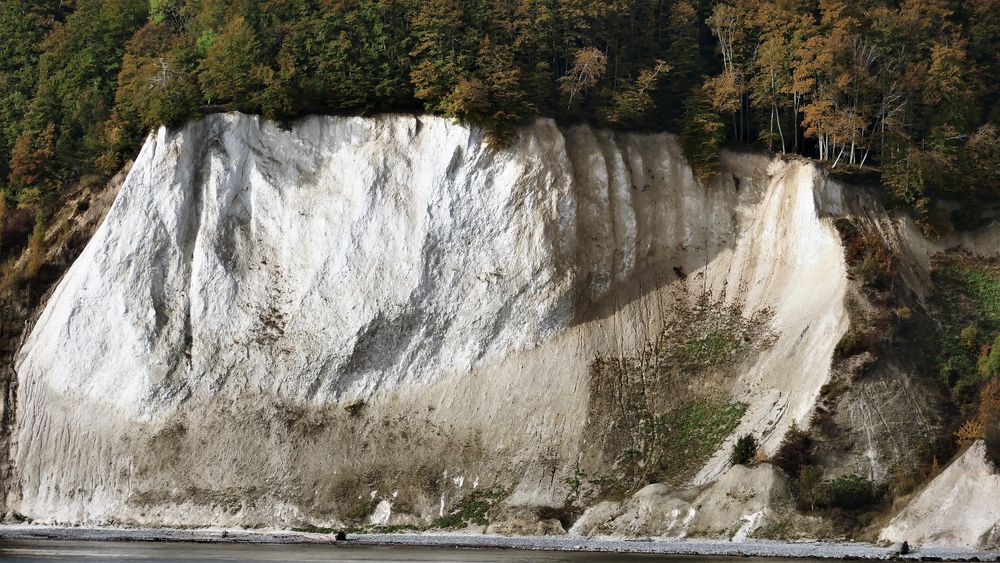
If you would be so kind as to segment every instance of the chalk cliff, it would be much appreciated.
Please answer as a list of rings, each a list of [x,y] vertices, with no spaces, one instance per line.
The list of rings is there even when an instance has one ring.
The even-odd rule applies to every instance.
[[[286,129],[252,116],[225,113],[149,136],[101,227],[55,289],[16,357],[17,390],[5,507],[37,522],[145,525],[339,526],[354,523],[427,525],[476,494],[499,499],[512,515],[526,510],[552,520],[655,475],[677,487],[710,488],[729,470],[731,444],[742,434],[756,435],[765,454],[773,453],[791,424],[807,427],[831,368],[835,347],[847,329],[848,269],[833,217],[851,212],[844,189],[804,161],[725,153],[720,177],[707,188],[695,181],[673,137],[558,126],[546,119],[523,128],[511,147],[489,149],[480,131],[434,117],[306,118]],[[716,421],[722,431],[701,454],[669,451],[672,429],[650,437],[649,427],[681,418]],[[760,507],[716,527],[747,536],[767,512]],[[776,472],[755,473],[769,491],[787,491]],[[892,452],[869,452],[862,462],[881,466]],[[736,487],[736,473],[720,481]]]

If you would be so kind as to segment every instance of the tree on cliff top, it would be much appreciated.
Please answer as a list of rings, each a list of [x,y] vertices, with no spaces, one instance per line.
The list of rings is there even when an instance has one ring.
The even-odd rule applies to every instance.
[[[690,165],[699,181],[707,185],[718,173],[719,155],[725,134],[725,126],[717,112],[715,112],[705,92],[699,90],[691,94],[685,101],[684,123],[680,138],[682,147]]]
[[[235,108],[279,119],[311,113],[358,113],[424,110],[507,133],[534,114],[615,127],[674,130],[683,134],[687,155],[703,179],[711,178],[714,155],[724,142],[754,143],[813,156],[836,166],[877,166],[888,190],[919,196],[900,198],[924,205],[939,197],[957,198],[981,215],[995,205],[997,190],[963,180],[988,170],[1000,100],[995,82],[1000,24],[996,0],[821,1],[793,0],[517,0],[512,2],[387,0],[268,0],[229,2],[222,0],[93,0],[28,2],[12,0],[0,5],[0,180],[9,182],[15,142],[23,135],[21,163],[40,134],[53,124],[54,165],[40,175],[17,172],[17,186],[2,187],[13,205],[26,187],[23,178],[36,178],[52,192],[83,174],[113,170],[154,124],[177,124],[199,113]],[[954,175],[933,174],[925,164],[944,154],[954,163]]]

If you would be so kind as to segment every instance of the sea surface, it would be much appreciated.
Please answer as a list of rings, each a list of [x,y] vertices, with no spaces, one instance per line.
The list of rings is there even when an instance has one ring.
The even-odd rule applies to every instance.
[[[108,561],[116,563],[127,562],[292,562],[439,562],[502,563],[525,562],[561,563],[575,562],[592,563],[664,561],[674,563],[718,561],[784,563],[804,560],[780,558],[717,557],[709,556],[704,557],[639,554],[532,551],[512,549],[474,549],[431,547],[297,544],[289,545],[189,543],[183,542],[115,542],[56,540],[0,540],[0,560],[16,562],[47,561]]]

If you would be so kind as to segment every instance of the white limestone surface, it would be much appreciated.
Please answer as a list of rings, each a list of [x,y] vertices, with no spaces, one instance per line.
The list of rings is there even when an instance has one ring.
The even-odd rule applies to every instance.
[[[777,342],[743,369],[729,399],[750,406],[737,433],[754,433],[771,452],[793,420],[803,425],[828,374],[834,346],[848,326],[843,303],[846,281],[841,245],[830,220],[819,215],[822,176],[809,164],[754,155],[725,154],[720,179],[706,188],[695,181],[673,137],[560,127],[545,119],[523,128],[513,145],[498,152],[487,147],[481,132],[438,117],[308,117],[286,128],[236,113],[211,116],[175,130],[161,129],[147,140],[105,222],[60,283],[17,356],[18,391],[8,508],[39,522],[81,524],[268,526],[335,526],[360,517],[383,523],[429,521],[475,487],[505,489],[511,505],[561,506],[585,441],[591,365],[596,355],[631,353],[642,346],[681,297],[711,291],[750,314],[771,307]],[[710,483],[728,466],[728,442],[693,481]]]

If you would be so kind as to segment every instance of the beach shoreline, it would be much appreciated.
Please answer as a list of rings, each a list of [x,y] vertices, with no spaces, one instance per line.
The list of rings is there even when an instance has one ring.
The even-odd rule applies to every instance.
[[[349,534],[347,540],[337,541],[332,533],[211,528],[184,529],[172,528],[93,528],[20,524],[0,526],[0,540],[53,540],[127,542],[171,542],[291,545],[295,544],[362,545],[378,546],[505,549],[570,552],[598,552],[727,557],[768,557],[818,559],[862,559],[877,560],[898,558],[912,560],[969,561],[1000,561],[1000,552],[980,552],[968,550],[943,548],[916,548],[905,555],[900,555],[897,549],[861,542],[835,541],[788,541],[749,539],[741,542],[707,539],[672,539],[560,536],[509,536],[457,533],[403,533],[381,534],[373,533]]]

